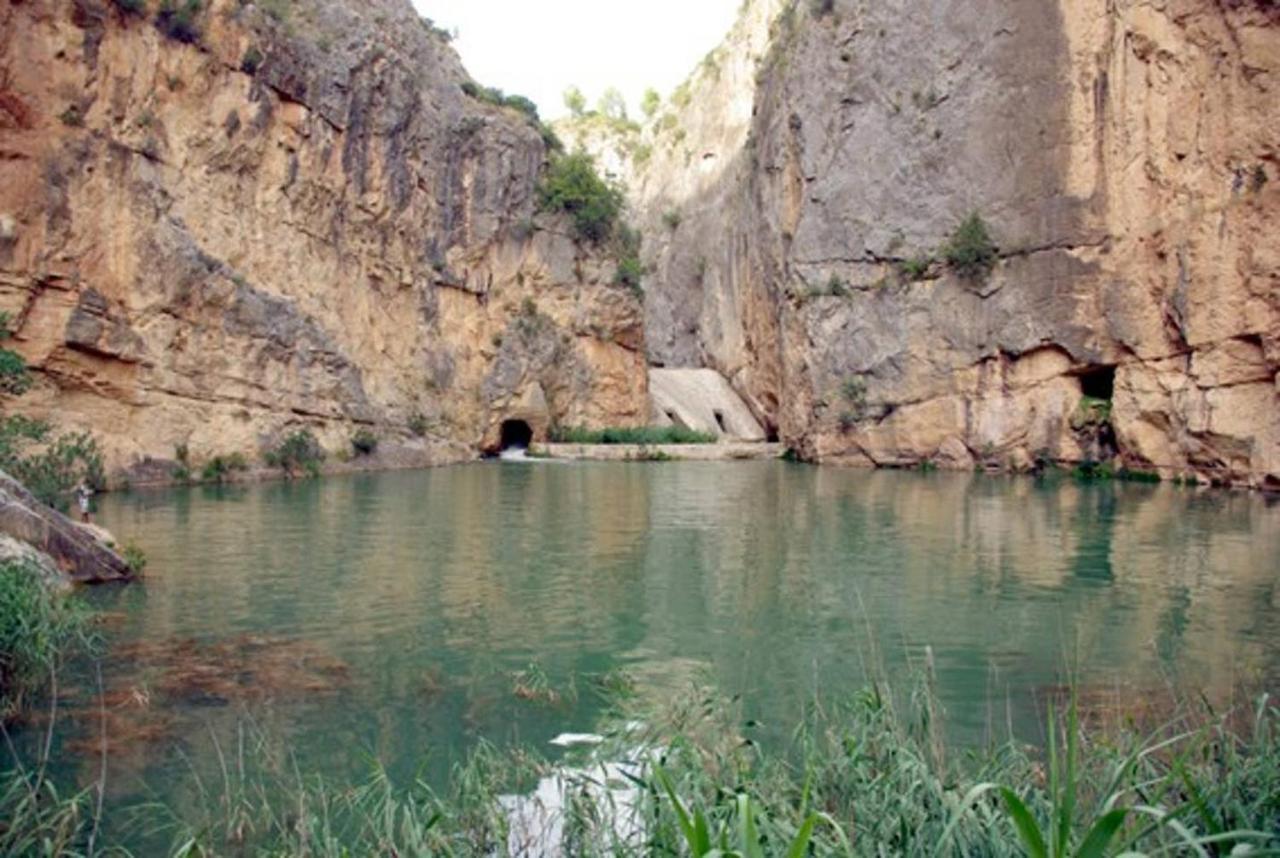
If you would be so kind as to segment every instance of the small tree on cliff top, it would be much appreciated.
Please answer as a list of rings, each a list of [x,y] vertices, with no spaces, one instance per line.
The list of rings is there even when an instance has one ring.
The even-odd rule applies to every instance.
[[[572,218],[577,235],[580,239],[600,244],[612,236],[623,209],[624,200],[622,192],[617,186],[601,177],[596,170],[594,159],[583,150],[553,158],[538,187],[538,202],[540,211],[566,213]]]

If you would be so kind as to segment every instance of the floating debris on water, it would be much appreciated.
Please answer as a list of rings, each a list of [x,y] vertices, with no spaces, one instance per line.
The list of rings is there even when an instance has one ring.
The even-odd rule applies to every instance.
[[[583,733],[570,733],[566,732],[558,735],[550,740],[550,744],[562,747],[569,747],[577,745],[594,745],[603,743],[605,738],[597,734]]]

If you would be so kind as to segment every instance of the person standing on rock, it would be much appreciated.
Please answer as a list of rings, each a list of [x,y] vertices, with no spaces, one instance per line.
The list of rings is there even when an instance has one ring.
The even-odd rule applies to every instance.
[[[81,521],[85,523],[91,523],[90,508],[90,501],[93,491],[86,482],[81,481],[75,490]]]

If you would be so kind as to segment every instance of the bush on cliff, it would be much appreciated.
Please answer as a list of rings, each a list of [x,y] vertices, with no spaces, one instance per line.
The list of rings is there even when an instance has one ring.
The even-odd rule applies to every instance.
[[[538,204],[541,211],[570,215],[579,239],[599,244],[613,236],[622,212],[624,201],[622,190],[598,174],[594,160],[587,152],[580,151],[554,157],[538,185]]]
[[[233,473],[248,471],[248,462],[243,454],[237,452],[223,455],[217,455],[210,459],[204,466],[201,473],[201,479],[205,482],[222,483],[227,481]]]
[[[639,299],[643,300],[642,280],[645,270],[640,254],[642,238],[639,231],[625,225],[619,225],[613,243],[613,253],[617,261],[614,284],[626,287]]]
[[[82,481],[95,490],[106,486],[101,453],[94,438],[88,432],[66,433],[54,437],[49,422],[12,414],[0,420],[0,468],[25,485],[42,503],[64,512],[69,508],[72,491]]]
[[[53,438],[50,422],[17,415],[4,415],[0,420],[0,468],[24,484],[43,503],[65,512],[69,504],[72,489],[82,481],[95,489],[105,485],[102,457],[95,441],[87,432],[64,434]],[[27,391],[31,384],[30,372],[21,356],[9,349],[0,347],[0,393],[17,396]],[[0,312],[0,341],[8,339],[10,315]]]
[[[177,41],[190,44],[199,41],[201,34],[198,21],[198,17],[201,10],[201,0],[162,0],[156,17],[156,26],[164,35]]]
[[[971,280],[987,275],[994,266],[998,257],[997,248],[984,221],[978,213],[974,212],[961,223],[952,234],[943,251],[943,256],[950,267],[963,277]]]
[[[314,434],[308,430],[298,430],[285,437],[280,444],[265,453],[264,460],[268,466],[281,468],[290,478],[300,471],[314,477],[318,475],[320,465],[326,456]]]

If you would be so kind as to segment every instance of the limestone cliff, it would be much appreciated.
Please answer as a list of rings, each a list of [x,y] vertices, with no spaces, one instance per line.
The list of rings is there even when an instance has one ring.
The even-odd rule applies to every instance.
[[[13,313],[17,347],[37,373],[38,387],[22,399],[22,410],[98,434],[115,469],[163,475],[175,446],[186,444],[195,459],[236,450],[254,455],[292,428],[311,427],[330,449],[346,449],[356,427],[372,427],[396,464],[421,464],[465,458],[497,442],[500,422],[511,414],[574,424],[629,425],[648,417],[641,306],[628,290],[612,286],[613,261],[574,242],[567,223],[535,212],[535,185],[548,151],[538,128],[519,112],[467,96],[468,77],[445,37],[415,14],[407,0],[290,3],[211,0],[189,16],[184,5],[95,0],[15,0],[0,5],[0,307]]]
[[[701,71],[683,96],[684,115],[735,113],[747,93],[754,109],[740,139],[678,116],[679,138],[668,154],[637,167],[631,194],[644,213],[653,274],[646,280],[649,357],[667,365],[709,365],[724,372],[770,428],[812,459],[870,464],[1032,467],[1036,461],[1113,460],[1120,466],[1225,483],[1280,486],[1280,141],[1276,103],[1280,87],[1280,8],[1271,0],[1176,0],[1155,4],[1109,0],[847,0],[789,3],[775,17],[767,0],[755,0],[721,52],[719,67],[734,69],[760,56],[746,89]],[[974,211],[988,224],[999,256],[990,273],[962,277],[943,257],[951,234]],[[644,134],[662,140],[662,121]]]

